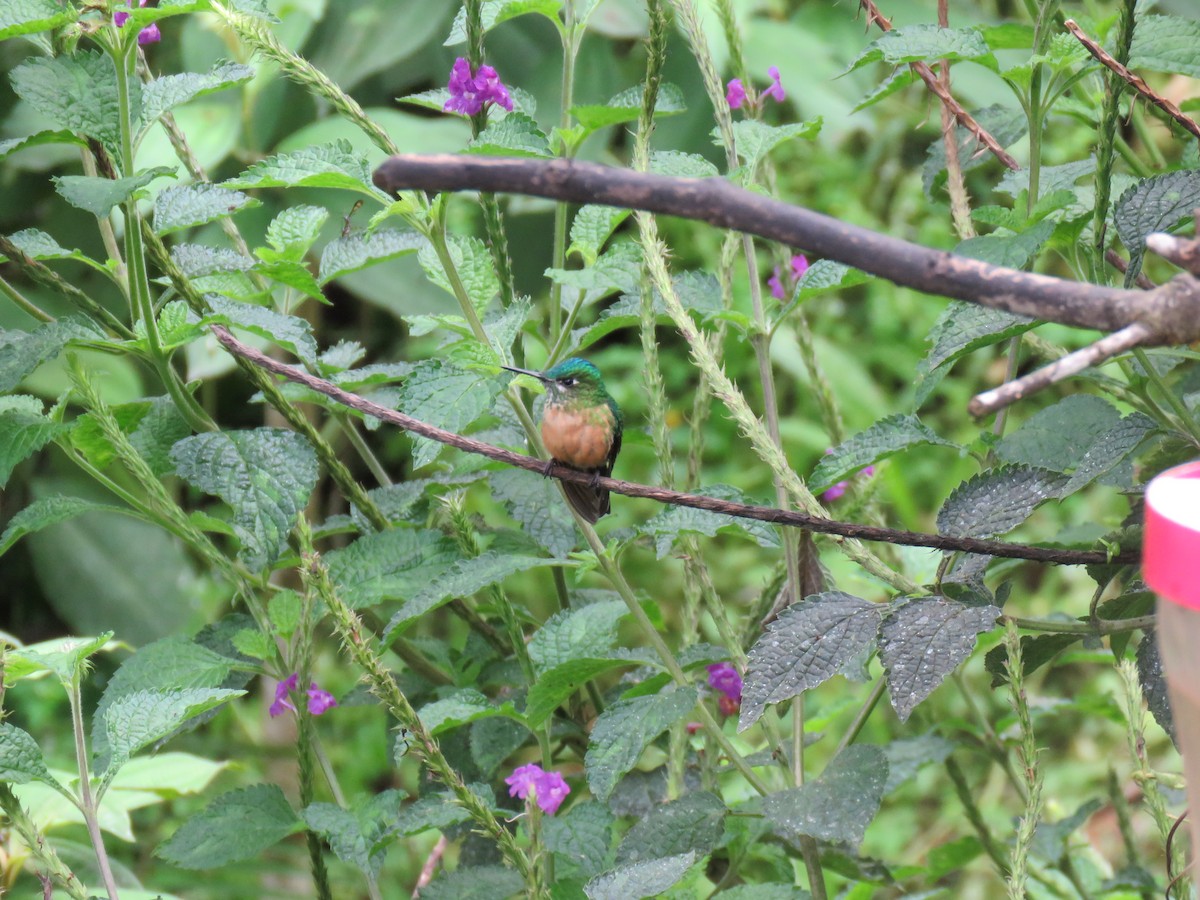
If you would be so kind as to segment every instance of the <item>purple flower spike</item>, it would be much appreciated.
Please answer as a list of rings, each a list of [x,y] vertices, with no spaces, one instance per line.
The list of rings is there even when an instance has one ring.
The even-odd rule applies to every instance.
[[[297,688],[298,674],[294,673],[286,679],[277,684],[275,690],[275,699],[269,709],[270,717],[276,717],[280,715],[286,710],[296,711],[295,707],[288,698],[289,693]]]
[[[740,703],[742,696],[743,681],[740,675],[731,663],[718,663],[706,666],[708,674],[708,683],[711,688],[718,691],[731,700]]]
[[[779,69],[775,65],[768,68],[768,72],[772,80],[772,84],[762,92],[764,96],[771,96],[778,102],[783,102],[786,98],[786,93],[782,87]]]
[[[746,92],[740,79],[735,78],[728,82],[726,98],[728,104],[731,109],[740,109],[746,99]]]
[[[497,71],[491,66],[481,65],[476,73],[472,74],[469,61],[465,58],[458,57],[453,64],[448,84],[450,98],[444,105],[444,111],[461,113],[469,116],[477,114],[490,102],[510,111],[514,108],[509,92],[500,80]]]
[[[560,773],[555,771],[547,772],[535,763],[516,768],[505,781],[509,786],[509,794],[520,799],[533,800],[543,812],[553,816],[571,790]]]

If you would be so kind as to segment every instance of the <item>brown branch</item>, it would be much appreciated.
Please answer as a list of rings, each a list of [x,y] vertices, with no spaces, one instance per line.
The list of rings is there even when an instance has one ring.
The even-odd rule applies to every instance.
[[[978,141],[1008,168],[1015,171],[1020,168],[1019,164],[999,143],[995,138],[974,119],[954,98],[946,86],[942,84],[928,65],[922,62],[910,63],[910,68],[920,77],[930,91],[937,96],[943,105],[954,117],[960,125],[972,133]],[[859,0],[860,7],[866,11],[868,24],[875,24],[885,33],[892,30],[891,22],[883,16],[872,0]]]
[[[677,178],[564,159],[547,160],[445,155],[396,155],[384,161],[374,173],[374,184],[392,194],[408,189],[511,192],[581,203],[594,203],[684,217],[756,235],[829,258],[919,291],[968,301],[1013,313],[1078,327],[1115,331],[1139,321],[1149,327],[1151,335],[1144,345],[1181,344],[1200,339],[1200,283],[1184,274],[1150,292],[1128,291],[999,267],[887,236],[739,188],[720,178]]]
[[[1085,33],[1074,20],[1069,19],[1064,22],[1064,27],[1071,32],[1096,60],[1109,69],[1129,85],[1143,98],[1158,108],[1192,134],[1200,139],[1200,125],[1184,113],[1170,100],[1154,92],[1144,80],[1110,55],[1094,40]]]
[[[600,477],[556,464],[547,469],[545,461],[498,447],[441,429],[346,391],[329,382],[269,357],[237,340],[224,326],[214,325],[210,328],[218,340],[229,352],[257,366],[333,399],[341,404],[423,437],[529,471],[567,481],[601,486],[615,493],[776,524],[803,528],[820,533],[869,541],[877,541],[1057,564],[1082,565],[1138,562],[1139,552],[1128,550],[1111,557],[1104,552],[1061,550],[965,537],[953,537],[846,523],[786,510],[734,502],[605,477]]]

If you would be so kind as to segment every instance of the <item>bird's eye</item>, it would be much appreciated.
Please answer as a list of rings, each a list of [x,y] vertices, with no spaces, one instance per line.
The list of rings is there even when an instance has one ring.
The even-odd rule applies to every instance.
[[[576,383],[576,379],[572,378],[566,378],[562,379],[560,383],[565,387],[573,387]]]

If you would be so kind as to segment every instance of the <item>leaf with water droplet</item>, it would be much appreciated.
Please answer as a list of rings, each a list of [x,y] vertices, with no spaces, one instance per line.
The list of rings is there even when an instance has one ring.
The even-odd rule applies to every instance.
[[[946,536],[984,538],[1006,533],[1025,521],[1036,507],[1046,500],[1058,497],[1068,481],[1066,476],[1043,469],[1020,465],[1011,465],[980,473],[957,487],[946,500],[937,518],[938,532]]]
[[[845,842],[857,847],[878,810],[888,778],[888,760],[882,749],[875,745],[857,744],[849,747],[833,759],[819,777],[801,786],[769,795],[762,802],[763,814],[777,834],[789,839],[807,836],[826,841]]]

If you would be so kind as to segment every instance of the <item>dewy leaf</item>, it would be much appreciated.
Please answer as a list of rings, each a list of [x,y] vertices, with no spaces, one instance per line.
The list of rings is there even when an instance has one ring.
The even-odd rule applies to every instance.
[[[103,716],[111,759],[103,777],[109,782],[118,768],[139,750],[166,737],[190,719],[217,707],[232,699],[243,695],[246,691],[206,688],[186,688],[178,691],[139,690],[123,695],[110,705]]]
[[[1141,413],[1134,412],[1123,418],[1103,433],[1097,436],[1080,461],[1070,479],[1062,489],[1060,495],[1066,496],[1080,489],[1110,471],[1135,451],[1146,437],[1158,430],[1158,424]]]
[[[928,444],[957,448],[957,444],[940,437],[913,415],[896,414],[883,419],[834,448],[820,460],[809,479],[809,488],[818,493],[862,468],[914,446]]]
[[[851,72],[872,63],[883,62],[895,66],[917,62],[975,60],[995,68],[995,60],[982,35],[976,29],[943,28],[930,24],[915,24],[895,28],[874,41],[851,63],[846,72]]]
[[[964,301],[954,301],[944,310],[926,338],[932,345],[928,355],[919,365],[921,373],[929,373],[971,351],[1000,342],[1029,330],[1036,324],[1034,320]]]
[[[879,747],[867,744],[855,744],[845,749],[832,760],[818,778],[801,786],[768,795],[762,802],[763,814],[774,830],[783,837],[790,839],[806,836],[826,841],[847,843],[856,848],[862,841],[866,830],[879,808],[888,776],[887,757]]]
[[[714,794],[708,791],[695,791],[655,809],[647,816],[638,820],[623,838],[617,855],[618,863],[626,864],[678,855],[690,852],[702,857],[719,845],[724,832],[725,818],[728,811],[724,803]]]
[[[315,453],[302,436],[284,429],[261,428],[247,431],[211,432],[185,438],[174,446],[170,454],[179,475],[198,488],[223,499],[234,511],[233,529],[242,543],[241,559],[251,570],[260,571],[274,562],[287,549],[287,539],[299,512],[303,510],[316,484],[319,472]]]
[[[77,12],[71,4],[64,6],[56,0],[7,0],[0,4],[0,41],[20,35],[40,32],[54,29],[75,20]]]
[[[1066,476],[1043,469],[1019,465],[1011,465],[980,473],[958,486],[945,501],[937,517],[938,533],[948,536],[986,538],[1005,533],[1025,521],[1035,508],[1046,500],[1058,497],[1068,481]]]
[[[886,671],[891,702],[900,720],[906,722],[915,707],[932,693],[948,675],[970,656],[975,646],[978,634],[994,627],[1001,610],[994,606],[971,606],[937,597],[922,597],[899,605],[884,619],[879,636],[880,659]]]
[[[195,227],[230,215],[244,209],[260,206],[261,202],[240,191],[232,190],[213,184],[202,183],[167,187],[159,192],[154,201],[154,226],[156,234],[163,235],[183,229]]]
[[[218,62],[209,73],[185,73],[161,76],[144,85],[143,94],[142,123],[144,127],[154,122],[164,113],[195,98],[246,83],[254,77],[256,71],[249,66],[230,62]]]
[[[934,734],[926,734],[913,738],[895,740],[883,746],[883,751],[888,761],[888,778],[883,792],[887,794],[893,791],[925,765],[943,762],[954,750],[956,746],[953,742]]]
[[[612,861],[611,846],[614,817],[606,805],[590,800],[574,805],[564,814],[544,819],[542,823],[542,835],[547,849],[554,854],[556,875],[563,878],[590,878],[608,867]]]
[[[12,71],[10,78],[14,91],[34,109],[48,118],[54,126],[100,140],[116,157],[120,156],[120,106],[114,64],[107,55],[97,52],[82,52],[72,56],[40,57],[28,59]],[[139,114],[141,103],[140,79],[130,79],[130,104],[134,117]]]
[[[1113,215],[1118,235],[1131,257],[1125,279],[1125,287],[1130,287],[1141,269],[1147,236],[1152,233],[1169,231],[1191,217],[1196,207],[1200,205],[1200,170],[1180,170],[1152,176],[1133,185],[1124,192],[1115,205]]]
[[[605,709],[594,724],[585,758],[585,767],[589,786],[597,799],[606,800],[622,776],[633,768],[648,745],[664,731],[688,714],[696,704],[697,692],[693,687],[679,687],[670,692],[617,701]]]
[[[1194,78],[1200,78],[1200,22],[1190,18],[1162,15],[1140,15],[1137,20],[1130,52],[1129,67],[1136,69],[1148,69],[1153,71],[1185,75]]]
[[[0,782],[7,782],[15,784],[24,784],[34,781],[41,782],[60,791],[64,790],[47,768],[40,748],[32,736],[14,725],[0,721]]]
[[[438,360],[427,360],[418,364],[401,389],[397,408],[416,419],[459,435],[489,409],[508,380],[457,367]],[[431,462],[438,456],[444,445],[427,439],[413,437],[413,467],[418,468]]]
[[[312,333],[312,326],[306,319],[281,313],[254,304],[238,302],[216,294],[206,294],[205,298],[213,311],[203,319],[206,324],[214,322],[245,330],[275,342],[292,352],[303,361],[314,364],[317,356],[317,345]]]
[[[711,511],[681,506],[667,506],[664,510],[653,517],[638,529],[641,533],[654,536],[657,559],[663,559],[668,555],[681,537],[686,534],[701,534],[712,538],[719,533],[742,534],[755,540],[761,547],[779,547],[778,533],[774,526],[751,519],[743,519]],[[713,484],[699,492],[706,496],[736,502],[746,503],[747,499],[741,491],[729,485]]]
[[[27,535],[90,511],[128,512],[121,507],[99,503],[75,496],[54,495],[36,500],[15,514],[9,521],[0,537],[0,557],[6,552],[21,538]],[[3,416],[0,414],[0,466],[3,461]]]
[[[496,497],[508,505],[509,513],[521,526],[524,532],[556,558],[566,558],[575,545],[575,522],[556,485],[535,473],[511,468],[490,474],[489,480]]]
[[[394,528],[387,531],[364,535],[346,547],[328,552],[324,556],[331,578],[341,591],[343,599],[353,608],[358,609],[389,599],[406,598],[419,591],[461,558],[452,541],[438,531],[404,528]]]
[[[91,326],[76,319],[63,318],[42,325],[32,332],[0,329],[0,393],[11,391],[28,375],[43,363],[57,357],[69,341],[94,339],[101,336]]]
[[[156,178],[175,175],[174,167],[156,167],[125,178],[113,179],[97,176],[59,176],[54,178],[56,191],[72,205],[99,217],[106,217],[115,206],[125,202]]]
[[[618,622],[628,614],[628,608],[623,601],[603,601],[578,608],[563,610],[553,615],[533,636],[528,643],[528,652],[538,671],[542,672],[573,659],[584,657],[602,657],[616,644]]]
[[[155,855],[179,867],[190,869],[207,869],[250,858],[302,828],[302,824],[293,811],[280,788],[273,784],[260,784],[226,793],[218,797],[201,812],[191,817],[166,841],[155,850]]]
[[[1178,737],[1174,726],[1173,715],[1167,691],[1167,683],[1159,650],[1159,646],[1154,629],[1147,629],[1139,642],[1136,653],[1138,680],[1150,711],[1156,721],[1178,746]]]
[[[330,143],[307,147],[299,150],[270,157],[254,165],[240,176],[223,183],[226,187],[242,189],[272,187],[317,187],[343,189],[366,194],[389,204],[392,198],[373,186],[370,165],[365,156],[355,151],[349,141],[340,139]]]
[[[743,731],[759,719],[767,704],[786,700],[817,686],[839,672],[874,643],[884,607],[842,592],[832,591],[807,597],[783,610],[751,649],[745,678],[738,730]]]
[[[1091,394],[1076,394],[1068,397],[1036,413],[1017,430],[1006,435],[993,449],[997,457],[1007,462],[1019,463],[1065,473],[1078,466],[1084,454],[1103,434],[1120,420],[1120,414],[1108,401]]]
[[[681,879],[699,857],[694,851],[679,855],[629,864],[594,878],[584,886],[584,892],[588,900],[639,900],[660,895]]]
[[[520,112],[512,111],[502,118],[488,122],[487,126],[467,146],[466,152],[479,155],[517,156],[539,158],[548,158],[553,155],[547,138],[533,118]]]
[[[427,239],[417,231],[381,228],[368,235],[357,233],[342,236],[328,243],[322,253],[319,270],[319,281],[323,285],[330,281],[376,264],[400,257],[419,250],[427,243]]]
[[[5,487],[14,467],[69,429],[68,425],[45,416],[41,410],[42,403],[38,398],[21,396],[0,400],[0,488]]]

